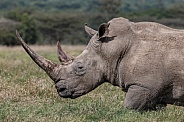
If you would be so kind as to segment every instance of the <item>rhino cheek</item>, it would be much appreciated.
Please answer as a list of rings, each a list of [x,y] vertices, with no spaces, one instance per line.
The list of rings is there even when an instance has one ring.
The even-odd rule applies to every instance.
[[[69,81],[67,85],[67,86],[66,90],[67,88],[67,91],[71,93],[71,97],[69,98],[76,98],[81,96],[89,92],[94,89],[93,84],[93,82],[88,80],[87,82],[87,78],[83,77],[81,80],[81,78],[75,79],[77,80]],[[83,78],[86,79],[84,82]]]

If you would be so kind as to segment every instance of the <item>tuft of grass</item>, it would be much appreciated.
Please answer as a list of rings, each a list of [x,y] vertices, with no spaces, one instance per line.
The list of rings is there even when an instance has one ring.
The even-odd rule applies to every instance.
[[[141,113],[136,111],[128,110],[122,107],[122,103],[124,99],[125,93],[120,90],[120,88],[111,85],[107,83],[105,83],[86,95],[76,99],[68,99],[60,98],[57,93],[54,84],[51,80],[31,59],[25,52],[21,47],[0,47],[0,121],[3,122],[11,121],[14,122],[21,122],[19,121],[30,122],[34,121],[37,122],[61,122],[59,121],[80,122],[82,121],[87,122],[94,122],[98,121],[105,122],[129,122],[158,122],[156,121],[171,122],[175,121],[178,122],[184,122],[184,108],[176,106],[170,105],[163,109],[156,111],[149,111]],[[58,62],[56,54],[56,48],[52,46],[31,46],[35,51],[47,58],[56,62]],[[64,50],[76,56],[86,47],[83,46],[63,46]]]

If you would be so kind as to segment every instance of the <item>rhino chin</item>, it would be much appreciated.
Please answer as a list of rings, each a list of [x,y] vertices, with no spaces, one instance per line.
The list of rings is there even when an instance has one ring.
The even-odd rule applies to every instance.
[[[65,98],[69,98],[74,99],[79,97],[83,95],[70,94],[58,93],[60,97]]]
[[[72,93],[66,90],[65,90],[61,92],[58,92],[59,96],[63,98],[71,98],[72,97]]]
[[[79,93],[81,94],[77,93],[74,93],[73,91],[73,93],[70,91],[66,89],[62,91],[58,91],[57,89],[57,91],[60,97],[65,98],[69,98],[74,99],[79,97],[83,95],[84,94]]]

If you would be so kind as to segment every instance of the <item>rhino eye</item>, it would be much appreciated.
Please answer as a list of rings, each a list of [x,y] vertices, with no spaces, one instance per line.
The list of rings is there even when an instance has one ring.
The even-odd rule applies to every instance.
[[[86,73],[86,69],[84,65],[80,62],[77,62],[74,66],[74,68],[75,74],[80,76],[85,74]]]

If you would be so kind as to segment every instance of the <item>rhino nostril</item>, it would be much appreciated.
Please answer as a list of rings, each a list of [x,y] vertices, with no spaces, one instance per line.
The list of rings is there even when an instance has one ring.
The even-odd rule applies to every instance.
[[[79,69],[83,69],[83,66],[78,66]]]
[[[58,92],[61,92],[67,89],[65,88],[58,88],[58,90],[57,88]]]

